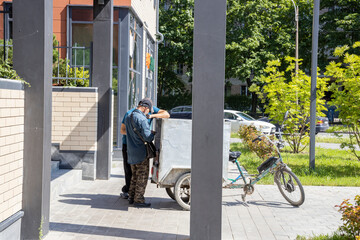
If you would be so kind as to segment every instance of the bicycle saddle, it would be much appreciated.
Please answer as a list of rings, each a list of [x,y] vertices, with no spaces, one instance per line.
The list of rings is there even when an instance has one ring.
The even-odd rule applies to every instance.
[[[240,151],[236,151],[234,152],[230,151],[229,154],[229,161],[233,162],[237,161],[235,160],[240,157],[241,153]]]

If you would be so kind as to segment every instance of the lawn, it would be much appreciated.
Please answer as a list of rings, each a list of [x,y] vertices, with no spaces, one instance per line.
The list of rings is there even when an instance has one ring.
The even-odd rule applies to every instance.
[[[360,162],[346,150],[340,150],[316,148],[316,157],[315,164],[316,166],[314,171],[309,171],[309,158],[308,147],[302,154],[295,154],[287,152],[282,153],[283,160],[299,178],[303,185],[332,186],[360,186]],[[241,164],[245,167],[250,174],[257,174],[257,168],[263,161],[253,153],[248,150],[242,143],[231,143],[231,151],[241,151],[242,153],[240,160]],[[269,174],[258,183],[262,184],[273,184],[273,176]]]
[[[339,137],[332,136],[327,137],[321,136],[316,136],[316,142],[323,143],[337,143],[341,144],[343,142],[350,143],[350,140],[348,135],[347,134],[343,134],[341,138]],[[231,138],[239,138],[239,135],[236,133],[231,133]]]

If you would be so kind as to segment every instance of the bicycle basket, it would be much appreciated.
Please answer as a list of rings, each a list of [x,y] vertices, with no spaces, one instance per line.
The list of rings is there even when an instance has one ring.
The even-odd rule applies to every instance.
[[[272,166],[278,159],[277,157],[271,157],[269,158],[260,165],[257,169],[259,173],[260,173]]]

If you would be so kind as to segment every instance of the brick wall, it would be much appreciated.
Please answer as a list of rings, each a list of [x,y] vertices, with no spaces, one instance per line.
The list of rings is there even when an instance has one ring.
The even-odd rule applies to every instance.
[[[23,150],[24,128],[24,90],[4,89],[2,85],[3,80],[0,80],[0,223],[22,209],[22,193],[23,171]],[[15,85],[23,86],[17,81]]]
[[[60,150],[83,151],[96,151],[97,145],[97,105],[98,97],[96,88],[68,88],[54,87],[52,99],[53,100],[52,111],[53,109],[52,118],[52,143],[58,143],[60,146]]]

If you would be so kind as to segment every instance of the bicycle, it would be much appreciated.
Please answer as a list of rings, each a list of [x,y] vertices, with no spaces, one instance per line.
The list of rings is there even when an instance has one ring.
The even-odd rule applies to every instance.
[[[262,137],[265,137],[270,143],[274,145],[277,153],[278,157],[273,156],[269,158],[260,165],[257,169],[259,174],[255,175],[255,178],[250,178],[250,181],[248,182],[241,167],[238,159],[242,152],[230,152],[229,157],[229,161],[236,164],[239,172],[240,173],[237,178],[233,179],[228,179],[232,182],[228,184],[224,187],[231,188],[243,188],[244,194],[241,195],[244,202],[246,202],[246,195],[251,195],[254,191],[254,185],[269,173],[274,174],[274,181],[283,197],[293,206],[299,206],[303,204],[305,200],[305,193],[302,184],[298,178],[291,170],[282,160],[281,154],[279,148],[284,147],[284,142],[282,139],[282,135],[281,131],[283,123],[278,134],[277,132],[278,141],[276,142],[272,141],[268,136],[264,135],[259,136],[252,142],[258,141],[262,141]],[[233,184],[240,179],[244,180],[244,184],[239,184],[237,185]],[[287,115],[286,113],[284,119],[286,119]]]

